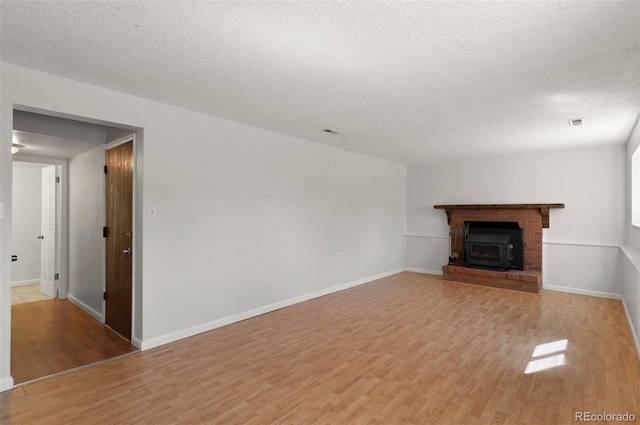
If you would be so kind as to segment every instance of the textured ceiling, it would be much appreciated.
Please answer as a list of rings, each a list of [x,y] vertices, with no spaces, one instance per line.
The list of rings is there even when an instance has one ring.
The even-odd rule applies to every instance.
[[[1,59],[6,62],[129,93],[324,144],[406,164],[431,162],[455,157],[625,143],[640,112],[640,2],[346,2],[222,2],[98,1],[69,2],[1,1]],[[569,127],[570,118],[584,118],[582,127]],[[331,127],[342,134],[332,136],[320,130]]]

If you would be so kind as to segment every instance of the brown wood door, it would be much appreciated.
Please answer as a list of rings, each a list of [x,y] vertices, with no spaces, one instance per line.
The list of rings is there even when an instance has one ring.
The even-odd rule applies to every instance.
[[[133,241],[132,237],[133,165],[133,142],[131,141],[106,151],[106,223],[107,227],[106,238],[106,324],[128,340],[131,340],[132,292],[132,277]]]

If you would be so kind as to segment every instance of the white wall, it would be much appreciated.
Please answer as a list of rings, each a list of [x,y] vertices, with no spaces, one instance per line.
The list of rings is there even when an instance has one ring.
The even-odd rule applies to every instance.
[[[184,326],[193,326],[399,268],[403,265],[404,207],[406,168],[401,166],[256,129],[192,114],[158,134],[145,125],[145,203],[158,209],[158,219],[145,221],[144,312],[145,338],[155,338],[167,331],[179,332]],[[263,294],[261,287],[264,280],[269,282],[269,291]],[[160,146],[159,138],[167,139],[167,146]]]
[[[103,185],[105,157],[104,147],[101,146],[71,159],[69,163],[69,289],[68,298],[99,320],[104,321],[102,304],[103,282],[103,244],[102,229],[104,225],[104,189]]]
[[[505,156],[438,164],[410,166],[408,170],[407,191],[407,267],[439,271],[448,260],[448,240],[442,237],[449,233],[444,211],[432,208],[436,204],[515,203],[565,203],[565,209],[552,209],[550,215],[550,228],[543,231],[543,283],[547,288],[560,287],[565,289],[589,294],[618,297],[622,294],[621,261],[619,247],[625,241],[625,146],[613,146],[575,150]]]
[[[636,124],[627,144],[626,159],[626,165],[627,171],[626,176],[627,182],[626,199],[627,201],[625,210],[626,214],[626,225],[625,229],[627,233],[627,245],[640,251],[640,228],[635,226],[631,225],[631,219],[632,215],[631,211],[632,201],[632,190],[637,189],[638,196],[640,196],[640,188],[634,188],[631,181],[631,159],[633,154],[640,146],[640,119]]]
[[[12,232],[12,215],[11,211],[12,177],[8,175],[7,170],[12,170],[12,156],[11,152],[12,128],[11,124],[13,113],[13,104],[5,104],[1,101],[4,96],[2,85],[4,67],[0,65],[0,201],[0,212],[2,216],[0,223],[0,392],[12,388],[13,380],[10,375],[11,307],[11,287],[7,282],[11,283],[11,263],[6,261],[6,257],[10,257],[12,250],[11,236]]]
[[[626,180],[627,178],[626,203],[626,227],[627,237],[626,246],[623,247],[623,288],[622,292],[623,300],[635,338],[637,348],[640,355],[640,346],[638,337],[640,330],[640,228],[631,225],[631,221],[632,189],[640,196],[640,188],[634,187],[631,183],[631,159],[633,154],[640,145],[640,121],[638,121],[633,131],[627,144],[626,161],[627,167]]]
[[[10,176],[5,170],[11,130],[11,110],[14,104],[144,128],[144,208],[155,206],[158,212],[158,219],[144,219],[142,283],[142,328],[140,338],[146,348],[210,328],[248,313],[265,311],[292,300],[393,272],[404,265],[406,167],[116,92],[2,63],[2,115],[0,163],[0,203],[11,204]],[[5,389],[9,381],[9,290],[0,288],[0,377]],[[0,252],[11,242],[5,236],[5,220],[0,227]],[[269,281],[269,291],[262,292],[263,281]],[[8,274],[2,266],[2,286]]]
[[[37,238],[41,230],[42,169],[29,164],[13,163],[13,201],[12,210],[13,214],[12,231],[12,253],[18,256],[18,261],[12,264],[12,285],[39,283],[41,275],[41,243]]]

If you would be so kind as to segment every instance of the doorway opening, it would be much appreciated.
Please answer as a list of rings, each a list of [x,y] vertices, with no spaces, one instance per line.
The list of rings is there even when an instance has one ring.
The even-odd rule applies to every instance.
[[[39,258],[33,258],[33,243],[27,243],[30,235],[24,241],[30,248],[29,255],[25,254],[16,238],[22,234],[14,229],[13,248],[20,251],[12,265],[12,281],[26,288],[30,280],[44,294],[32,303],[22,303],[25,299],[19,295],[12,305],[11,336],[11,370],[15,386],[135,351],[140,347],[139,338],[141,307],[141,278],[141,257],[126,256],[130,260],[129,270],[128,305],[117,311],[117,315],[127,314],[128,329],[111,330],[114,314],[108,315],[105,297],[108,272],[105,228],[110,213],[107,209],[107,179],[104,170],[108,148],[126,139],[142,138],[142,130],[128,125],[119,125],[22,107],[14,109],[14,143],[20,144],[20,151],[13,156],[14,161],[12,207],[12,226],[19,225],[24,216],[15,209],[20,207],[20,197],[28,194],[20,174],[28,174],[33,181],[36,171],[41,173],[39,201],[39,228],[33,238],[39,248]],[[134,239],[133,227],[139,214],[134,208],[136,196],[141,196],[140,186],[136,187],[137,152],[132,151],[129,166],[131,172],[129,254],[142,241]],[[20,266],[31,270],[22,276]],[[33,263],[39,264],[39,273],[34,271]],[[140,221],[136,234],[142,234]],[[30,273],[34,276],[17,281]],[[139,245],[135,252],[142,252]],[[141,142],[136,147],[142,149]]]
[[[56,231],[60,229],[58,208],[59,204],[56,200],[61,196],[54,180],[60,179],[61,167],[53,164],[23,162],[15,161],[13,165],[13,210],[12,233],[12,282],[11,305],[52,299],[58,296],[58,281],[55,277],[56,270],[60,268],[55,260],[60,257],[60,244],[55,241],[60,238]]]

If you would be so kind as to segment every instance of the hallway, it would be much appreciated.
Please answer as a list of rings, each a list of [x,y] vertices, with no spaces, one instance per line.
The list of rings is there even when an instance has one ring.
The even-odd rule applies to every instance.
[[[84,312],[67,300],[53,299],[12,305],[11,362],[11,371],[16,385],[64,371],[119,356],[137,350],[134,346],[120,337],[113,331]]]

